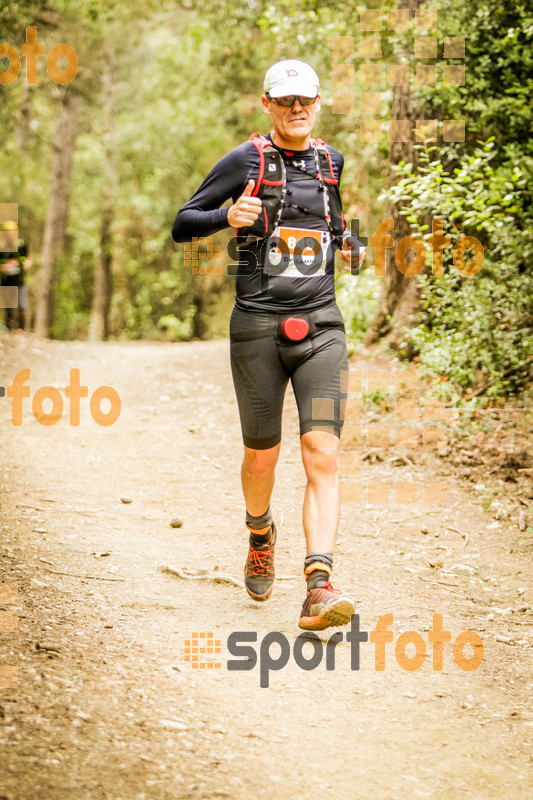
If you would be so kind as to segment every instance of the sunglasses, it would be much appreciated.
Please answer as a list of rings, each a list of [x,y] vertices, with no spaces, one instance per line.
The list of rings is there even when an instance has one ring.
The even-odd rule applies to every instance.
[[[273,98],[267,93],[266,95],[268,99],[275,102],[279,105],[283,107],[292,107],[297,99],[302,106],[307,106],[311,105],[315,103],[318,97],[290,96],[285,96],[277,98]]]

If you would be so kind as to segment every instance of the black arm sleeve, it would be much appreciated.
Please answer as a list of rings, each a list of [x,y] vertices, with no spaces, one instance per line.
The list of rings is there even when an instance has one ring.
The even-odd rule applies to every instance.
[[[179,243],[191,241],[192,237],[203,237],[208,236],[228,226],[227,215],[228,209],[219,207],[231,198],[235,201],[244,190],[249,172],[257,160],[257,150],[250,142],[245,142],[223,157],[214,167],[194,194],[177,215],[172,228],[172,238]]]

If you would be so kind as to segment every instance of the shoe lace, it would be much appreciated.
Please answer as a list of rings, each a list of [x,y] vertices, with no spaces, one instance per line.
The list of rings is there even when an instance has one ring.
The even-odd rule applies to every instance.
[[[314,600],[319,599],[321,600],[329,595],[333,594],[338,595],[342,594],[341,590],[335,589],[329,581],[325,586],[317,587],[313,590],[311,592],[315,591],[317,596]]]
[[[263,550],[257,550],[252,547],[250,547],[248,558],[248,564],[255,574],[262,575],[267,575],[272,565],[273,555],[273,547]]]

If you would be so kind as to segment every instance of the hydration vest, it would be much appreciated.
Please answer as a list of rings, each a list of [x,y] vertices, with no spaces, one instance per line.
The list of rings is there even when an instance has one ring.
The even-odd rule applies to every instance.
[[[271,235],[279,223],[283,208],[288,206],[296,208],[304,213],[317,214],[308,209],[286,201],[287,181],[284,159],[278,149],[265,137],[253,132],[249,139],[256,148],[260,157],[259,172],[252,195],[260,198],[263,205],[261,214],[254,224],[241,229],[241,235],[254,236],[261,239]],[[320,182],[324,200],[324,217],[333,238],[340,237],[345,227],[338,181],[335,177],[330,154],[322,139],[311,139],[310,143],[314,151],[317,174],[315,175],[300,167],[301,171],[309,174]]]

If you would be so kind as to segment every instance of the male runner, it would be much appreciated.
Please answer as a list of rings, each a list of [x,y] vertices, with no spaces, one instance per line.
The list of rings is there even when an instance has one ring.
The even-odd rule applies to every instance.
[[[280,448],[282,408],[287,385],[290,378],[299,410],[302,459],[307,478],[302,518],[308,550],[303,570],[308,584],[299,622],[301,629],[316,630],[346,624],[356,609],[353,599],[330,584],[339,514],[339,441],[344,417],[348,364],[343,318],[334,298],[334,254],[339,245],[343,260],[358,270],[365,254],[345,226],[338,187],[343,167],[341,152],[309,137],[320,107],[319,79],[311,65],[295,60],[277,62],[266,72],[262,102],[264,111],[272,120],[273,130],[264,137],[255,134],[220,160],[176,217],[171,234],[177,243],[208,236],[228,226],[235,228],[240,249],[236,285],[236,300],[230,323],[231,364],[245,447],[241,475],[246,508],[246,525],[250,532],[248,557],[245,566],[245,587],[254,601],[268,600],[274,585],[274,548],[277,532],[269,506]],[[220,208],[231,197],[232,206]]]

